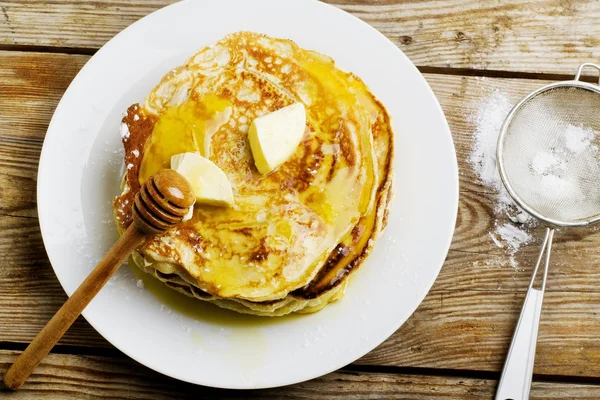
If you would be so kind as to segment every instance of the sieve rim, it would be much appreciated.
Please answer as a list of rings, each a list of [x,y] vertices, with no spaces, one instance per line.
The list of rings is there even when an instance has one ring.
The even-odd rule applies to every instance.
[[[550,90],[562,87],[575,87],[593,92],[600,95],[600,86],[578,80],[581,69],[588,64],[583,64],[574,80],[556,82],[545,85],[533,91],[522,98],[511,110],[503,122],[497,142],[497,149],[496,153],[497,165],[502,183],[511,197],[524,211],[538,219],[551,225],[561,227],[577,227],[586,226],[600,221],[600,213],[592,218],[565,221],[547,217],[544,216],[538,212],[519,196],[513,188],[507,175],[503,159],[505,138],[507,130],[515,115],[523,106],[535,97]]]

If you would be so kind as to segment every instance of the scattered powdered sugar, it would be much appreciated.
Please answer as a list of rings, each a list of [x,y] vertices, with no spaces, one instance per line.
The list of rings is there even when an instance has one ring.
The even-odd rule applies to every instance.
[[[515,257],[516,252],[523,246],[531,242],[534,238],[527,232],[527,228],[521,228],[507,223],[500,226],[497,226],[496,231],[507,245],[509,257],[509,263],[514,270],[521,271]]]
[[[123,139],[125,139],[129,138],[130,134],[127,124],[123,123],[121,123],[120,128],[120,134]]]
[[[568,150],[576,154],[581,154],[581,152],[589,148],[594,138],[597,133],[590,129],[586,129],[579,126],[569,125],[565,130],[564,136],[566,147]]]
[[[506,95],[496,90],[486,99],[481,103],[473,115],[470,116],[469,120],[475,127],[473,148],[468,160],[472,166],[482,183],[495,191],[496,197],[495,212],[505,212],[509,207],[514,205],[509,195],[506,191],[501,181],[498,170],[496,160],[496,152],[498,136],[502,125],[512,106]]]
[[[506,214],[515,225],[509,223],[501,224],[496,221],[493,231],[488,233],[491,239],[497,247],[507,249],[510,257],[509,261],[515,270],[519,267],[514,256],[518,249],[532,240],[532,236],[528,232],[529,227],[535,223],[529,216],[514,203],[502,183],[498,170],[496,157],[497,143],[500,130],[505,119],[513,106],[506,94],[499,91],[494,91],[480,103],[474,113],[468,119],[475,126],[473,146],[468,161],[483,184],[494,192],[494,212],[499,215]],[[547,157],[541,156],[535,167],[542,169],[555,162]]]
[[[143,289],[144,287],[144,283],[142,279],[138,279],[140,280],[137,280],[136,285],[138,288]]]
[[[489,236],[497,247],[506,249],[509,257],[508,262],[514,270],[521,271],[521,270],[515,256],[518,250],[524,245],[530,243],[533,239],[532,235],[527,231],[531,224],[517,226],[509,223],[501,224],[496,223],[495,226],[494,232],[489,232]]]
[[[504,247],[503,245],[498,239],[494,233],[490,232],[489,231],[489,235],[492,240],[496,246],[500,248]]]
[[[132,152],[132,153],[135,157],[139,157],[140,153],[139,154],[139,150],[135,149]]]
[[[508,215],[510,220],[515,223],[523,224],[529,221],[529,217],[527,213],[523,212],[521,212],[515,216],[509,215]]]
[[[570,208],[556,207],[551,211],[554,218],[571,219],[573,214],[571,208],[581,207],[592,199],[597,199],[599,194],[598,185],[589,183],[590,179],[595,179],[600,173],[600,164],[598,160],[598,147],[594,142],[600,137],[600,133],[588,128],[569,124],[565,126],[561,134],[557,135],[557,140],[535,154],[530,165],[530,169],[533,174],[530,179],[534,184],[532,190],[537,191],[538,198],[545,198],[551,192],[553,204],[570,204]]]
[[[565,169],[565,162],[552,153],[546,152],[538,152],[533,159],[531,167],[534,173],[541,175],[546,173],[554,169]]]
[[[514,256],[519,249],[533,240],[528,228],[538,223],[515,204],[504,187],[499,175],[496,158],[497,140],[502,125],[512,106],[506,94],[499,91],[493,91],[481,102],[469,119],[474,126],[474,141],[468,161],[481,182],[493,192],[494,212],[498,217],[489,236],[496,246],[506,249],[510,257],[509,262],[516,270],[518,266]],[[550,193],[555,204],[583,204],[591,198],[598,198],[597,190],[600,194],[600,186],[589,184],[590,177],[600,176],[600,164],[598,160],[600,133],[582,126],[565,124],[557,140],[533,153],[532,158],[528,160],[526,166],[531,174],[532,190],[538,191],[539,196],[546,196]],[[571,214],[570,210],[561,208],[558,215],[568,219]],[[500,219],[503,214],[507,215],[510,221],[506,223]]]
[[[514,254],[521,246],[528,243],[532,240],[532,236],[526,231],[512,224],[507,223],[497,227],[496,232],[500,235],[502,239],[508,246],[509,251]]]
[[[567,180],[555,175],[544,175],[541,179],[541,184],[544,189],[553,193],[553,196],[559,196],[565,198],[571,197],[572,198],[576,198],[573,195],[577,189],[577,187]]]

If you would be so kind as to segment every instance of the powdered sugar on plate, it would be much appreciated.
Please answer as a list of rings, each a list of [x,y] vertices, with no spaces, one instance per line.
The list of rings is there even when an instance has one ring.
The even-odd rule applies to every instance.
[[[496,158],[497,143],[500,130],[505,119],[513,106],[506,94],[499,91],[494,91],[485,98],[469,118],[469,121],[475,126],[473,146],[468,161],[474,170],[480,181],[493,192],[494,206],[494,212],[499,215],[507,215],[512,223],[500,223],[496,221],[493,230],[488,234],[497,247],[506,248],[513,268],[519,268],[514,256],[520,247],[530,242],[532,238],[528,231],[529,227],[536,222],[514,203],[502,183],[498,170]],[[542,155],[535,166],[541,169],[546,168],[558,162]]]

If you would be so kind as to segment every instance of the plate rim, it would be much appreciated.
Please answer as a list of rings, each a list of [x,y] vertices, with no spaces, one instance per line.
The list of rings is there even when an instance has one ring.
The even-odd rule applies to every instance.
[[[366,355],[386,340],[410,318],[421,304],[438,277],[449,251],[454,234],[456,221],[458,216],[459,194],[459,172],[455,145],[447,119],[438,100],[426,79],[408,57],[378,30],[359,18],[335,6],[315,0],[297,0],[297,2],[311,3],[323,7],[332,9],[344,14],[373,32],[381,38],[404,58],[406,66],[414,70],[422,80],[435,107],[443,122],[445,132],[452,150],[451,165],[453,179],[452,183],[453,197],[447,199],[451,204],[453,212],[450,220],[453,222],[444,228],[448,232],[444,250],[440,252],[440,260],[436,263],[435,276],[426,286],[426,290],[414,297],[418,299],[407,318],[398,320],[390,331],[382,334],[383,339],[373,341],[365,349],[362,356]],[[40,211],[39,205],[43,200],[41,185],[42,168],[47,162],[49,152],[47,142],[48,134],[53,129],[56,114],[72,87],[76,86],[94,60],[105,52],[108,47],[112,47],[122,36],[135,29],[141,21],[166,9],[177,7],[184,7],[188,2],[192,4],[193,0],[184,0],[158,9],[136,21],[121,31],[104,44],[84,65],[75,76],[63,94],[53,113],[45,135],[38,166],[36,196],[39,226],[44,246],[54,273],[66,294],[70,297],[69,292],[65,286],[65,281],[61,280],[51,259],[47,237],[47,230],[43,227],[49,223]],[[194,384],[227,389],[258,389],[279,387],[303,382],[323,376],[356,361],[359,357],[354,359],[347,364],[333,366],[315,374],[309,374],[305,378],[265,385],[208,385],[207,383],[188,379],[174,374],[155,365],[149,365],[133,354],[126,348],[116,345],[108,338],[103,329],[89,319],[85,310],[82,314],[88,323],[106,340],[113,346],[133,360],[164,375],[175,379]],[[399,134],[395,132],[395,140],[397,143]]]

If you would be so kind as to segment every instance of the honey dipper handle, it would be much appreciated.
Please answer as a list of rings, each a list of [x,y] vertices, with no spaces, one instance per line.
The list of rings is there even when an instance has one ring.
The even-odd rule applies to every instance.
[[[5,374],[4,381],[8,388],[15,390],[20,388],[37,366],[64,334],[67,330],[135,248],[144,240],[147,234],[137,227],[137,223],[132,223],[125,232],[72,295],[45,326]]]

